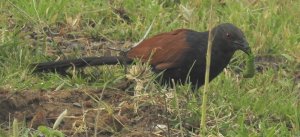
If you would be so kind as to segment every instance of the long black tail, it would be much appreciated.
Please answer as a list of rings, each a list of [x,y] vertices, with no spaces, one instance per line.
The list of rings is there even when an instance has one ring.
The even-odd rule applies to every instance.
[[[80,68],[89,66],[108,65],[114,65],[119,63],[122,64],[129,64],[133,62],[132,60],[122,56],[105,56],[101,57],[86,57],[78,59],[74,59],[58,61],[44,62],[42,63],[32,64],[33,68],[34,66],[34,71],[32,72],[56,72],[60,74],[65,75],[67,74],[66,70],[71,67]]]

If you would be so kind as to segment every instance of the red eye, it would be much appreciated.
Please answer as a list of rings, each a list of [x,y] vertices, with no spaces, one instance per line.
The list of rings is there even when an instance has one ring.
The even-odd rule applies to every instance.
[[[229,38],[231,38],[231,34],[227,33],[226,32],[226,37]]]

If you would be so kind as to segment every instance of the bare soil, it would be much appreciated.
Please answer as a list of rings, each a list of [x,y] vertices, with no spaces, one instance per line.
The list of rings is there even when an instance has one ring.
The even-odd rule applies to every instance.
[[[63,131],[66,135],[79,136],[90,136],[97,132],[98,136],[110,136],[114,135],[116,136],[120,135],[125,136],[163,136],[167,132],[163,129],[158,129],[159,124],[166,125],[166,119],[162,117],[165,112],[164,106],[159,104],[163,104],[164,100],[163,98],[156,97],[155,101],[159,101],[155,105],[140,101],[139,103],[139,107],[135,113],[135,109],[133,96],[127,94],[122,91],[106,90],[106,91],[91,89],[51,91],[53,92],[45,91],[22,91],[13,93],[7,90],[0,90],[0,123],[6,123],[1,125],[6,125],[14,118],[18,119],[18,121],[25,121],[27,127],[34,129],[41,125],[52,127],[57,118],[64,110],[68,111],[67,115],[59,126],[59,130]],[[96,100],[102,97],[102,100]]]

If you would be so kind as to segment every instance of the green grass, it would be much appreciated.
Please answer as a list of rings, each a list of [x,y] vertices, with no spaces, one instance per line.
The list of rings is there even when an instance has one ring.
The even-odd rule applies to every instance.
[[[59,26],[65,26],[64,35],[71,35],[91,38],[99,40],[104,39],[114,41],[125,41],[138,42],[144,35],[151,23],[154,22],[149,36],[162,32],[169,31],[179,28],[189,28],[200,31],[207,30],[210,4],[209,0],[200,1],[196,0],[182,0],[180,4],[172,1],[150,0],[138,1],[134,0],[98,1],[92,1],[84,0],[80,1],[60,0],[39,1],[35,0],[8,0],[0,2],[0,87],[14,91],[35,90],[45,89],[51,91],[56,89],[81,88],[89,87],[98,88],[108,87],[113,88],[114,84],[124,77],[122,67],[105,67],[97,68],[101,74],[101,78],[91,72],[88,78],[78,75],[71,77],[65,77],[55,74],[32,75],[30,64],[47,60],[55,60],[55,56],[47,54],[47,47],[56,47],[58,43],[47,43],[47,29],[59,34]],[[217,136],[221,134],[225,136],[300,136],[300,130],[299,83],[295,83],[294,76],[300,61],[300,29],[299,25],[300,19],[300,1],[286,0],[258,1],[253,2],[228,0],[225,5],[216,2],[213,6],[216,14],[214,19],[216,23],[230,22],[240,27],[245,33],[254,54],[258,56],[269,55],[282,57],[287,60],[284,64],[280,64],[277,68],[266,66],[270,68],[262,73],[256,73],[255,77],[250,79],[243,79],[233,72],[246,59],[246,55],[238,52],[227,70],[210,83],[210,91],[208,97],[208,121],[212,123],[207,128],[209,134]],[[191,121],[198,121],[200,112],[199,106],[200,98],[192,96],[190,100],[185,100],[186,105],[178,107],[175,103],[171,105],[178,109],[188,110],[192,114]],[[185,93],[186,87],[177,87],[178,98],[182,98]],[[124,8],[126,15],[131,19],[122,18],[115,9]],[[33,42],[28,35],[35,31],[39,36],[39,40]],[[183,115],[184,111],[178,111],[178,115]],[[80,52],[72,56],[81,56]]]

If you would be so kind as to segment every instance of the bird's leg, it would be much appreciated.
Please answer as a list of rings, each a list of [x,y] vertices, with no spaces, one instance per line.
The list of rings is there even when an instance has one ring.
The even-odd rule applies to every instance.
[[[128,58],[126,56],[126,52],[122,51],[120,53],[121,58],[122,57],[123,57],[120,61],[120,62],[124,67],[124,73],[127,74],[127,67],[128,65],[125,59]]]

